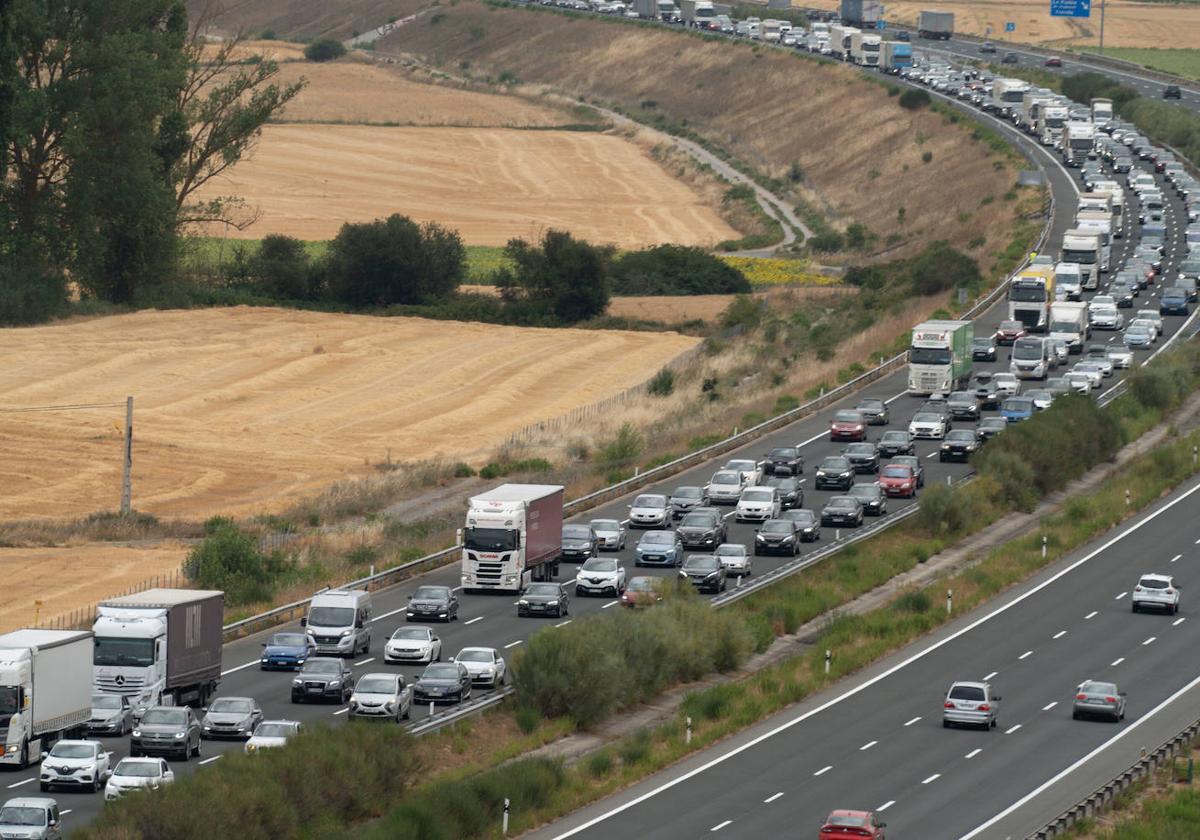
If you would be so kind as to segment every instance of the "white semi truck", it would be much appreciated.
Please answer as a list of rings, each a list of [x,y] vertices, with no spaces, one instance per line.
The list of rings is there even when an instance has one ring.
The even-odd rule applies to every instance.
[[[880,58],[883,38],[879,35],[860,31],[851,36],[851,62],[864,67],[875,68],[880,67]]]
[[[1030,86],[1027,82],[1018,79],[1006,78],[998,78],[993,81],[991,110],[1001,117],[1007,119],[1012,120],[1018,115]]]
[[[1076,217],[1074,229],[1096,233],[1100,237],[1101,253],[1099,266],[1101,273],[1106,273],[1109,269],[1112,239],[1113,221],[1111,213],[1099,210],[1081,210]]]
[[[461,585],[464,591],[496,590],[518,592],[532,581],[548,581],[556,578],[562,547],[563,486],[554,485],[533,485],[505,484],[470,499],[465,526],[458,537],[462,547]]]
[[[1064,128],[1061,149],[1065,164],[1070,167],[1078,168],[1086,161],[1089,155],[1093,153],[1095,141],[1095,129],[1091,122],[1074,121],[1068,122]]]
[[[43,750],[48,750],[58,739],[86,737],[87,725],[91,715],[91,684],[92,632],[81,630],[20,629],[0,636],[0,763],[24,767],[39,760]]]
[[[1041,121],[1041,139],[1042,145],[1053,147],[1058,146],[1062,143],[1064,127],[1067,122],[1069,111],[1068,107],[1060,103],[1046,106],[1043,110],[1043,117]]]
[[[915,395],[946,394],[964,386],[970,378],[972,367],[971,345],[974,335],[972,321],[933,320],[922,323],[913,328],[909,356],[908,393]]]
[[[1103,255],[1100,235],[1097,231],[1074,228],[1064,233],[1060,256],[1060,261],[1066,263],[1076,263],[1080,266],[1082,288],[1086,291],[1099,288],[1100,271]]]

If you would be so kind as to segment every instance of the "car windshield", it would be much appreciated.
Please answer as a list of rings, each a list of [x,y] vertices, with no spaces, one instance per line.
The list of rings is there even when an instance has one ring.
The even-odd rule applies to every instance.
[[[654,592],[654,579],[647,577],[638,577],[632,579],[627,586],[627,590],[637,592]]]
[[[673,494],[673,498],[684,499],[698,499],[702,497],[701,488],[697,487],[686,486],[677,488]]]
[[[945,438],[947,441],[958,442],[963,441],[970,442],[974,442],[974,433],[968,430],[955,430],[948,433]]]
[[[881,492],[881,488],[875,484],[856,484],[850,488],[850,494],[855,497],[871,497],[878,496]]]
[[[763,524],[760,530],[764,533],[768,533],[785,534],[792,533],[793,528],[790,522],[778,520],[773,520]]]
[[[396,676],[375,674],[376,675],[364,675],[357,683],[355,690],[360,693],[393,694],[397,689]]]
[[[856,500],[850,497],[841,496],[843,497],[834,497],[829,500],[827,504],[827,508],[842,509],[852,509],[856,507]]]
[[[844,471],[850,468],[847,459],[836,457],[831,457],[823,460],[820,469],[831,471]]]
[[[616,520],[593,520],[591,526],[594,531],[607,533],[608,532],[618,532],[620,529],[620,523]]]
[[[875,451],[875,444],[867,443],[854,443],[847,446],[845,452],[850,455],[873,455]]]
[[[280,633],[272,636],[269,642],[270,646],[291,647],[302,647],[306,646],[306,638],[303,634],[295,633]]]
[[[248,714],[252,712],[254,708],[252,700],[241,698],[221,698],[214,701],[209,708],[209,712],[226,713],[239,713]]]
[[[145,712],[142,719],[142,725],[146,726],[151,725],[160,725],[183,726],[187,724],[187,714],[183,710],[164,708],[154,708]]]
[[[918,456],[898,456],[894,458],[894,463],[901,465],[912,467],[916,472],[920,465],[920,460]]]
[[[254,734],[257,737],[266,737],[285,738],[291,735],[294,731],[294,727],[289,724],[279,723],[262,723],[255,729]]]
[[[421,586],[413,593],[413,598],[419,600],[437,600],[442,601],[447,600],[448,593],[446,587],[434,586]]]
[[[1168,581],[1162,579],[1148,578],[1144,578],[1139,581],[1140,586],[1145,589],[1165,589],[1169,587]]]
[[[525,594],[537,596],[542,596],[557,597],[560,593],[558,584],[550,583],[533,583],[528,586]]]
[[[401,627],[394,632],[391,638],[394,640],[411,640],[428,641],[432,635],[430,629],[423,627]]]
[[[122,708],[121,697],[110,695],[93,695],[92,700],[92,709],[117,710]]]
[[[160,764],[156,761],[143,761],[123,759],[114,770],[114,775],[138,778],[154,778],[160,776]]]
[[[491,663],[494,659],[494,655],[491,651],[478,649],[474,650],[469,649],[465,649],[455,657],[457,661],[464,662],[478,662]]]
[[[835,422],[844,423],[860,423],[862,419],[861,415],[855,411],[840,411],[835,414],[834,419]]]
[[[1026,412],[1031,411],[1033,407],[1033,403],[1032,399],[1023,396],[1021,397],[1013,397],[1005,400],[1002,407],[1006,411]]]
[[[683,565],[683,569],[694,571],[702,571],[711,570],[717,568],[719,564],[716,557],[711,555],[695,555],[687,557]]]
[[[718,472],[713,477],[711,483],[716,484],[733,485],[742,483],[737,473],[731,472]]]
[[[947,403],[967,403],[974,404],[975,400],[974,394],[964,391],[951,392],[947,399]]]
[[[757,468],[756,462],[749,460],[730,460],[725,464],[724,469],[730,470],[753,471]]]
[[[1118,693],[1117,685],[1111,683],[1088,681],[1080,686],[1080,692],[1084,693],[1113,695]]]
[[[711,527],[713,523],[712,515],[705,513],[691,513],[684,516],[680,521],[680,527]]]
[[[315,606],[310,609],[308,617],[308,625],[316,627],[348,627],[354,623],[355,611],[353,607],[327,607]]]
[[[881,442],[899,442],[904,443],[908,442],[909,438],[908,433],[901,431],[888,431],[883,434],[880,439]]]
[[[155,662],[155,640],[146,638],[115,638],[96,636],[93,641],[93,664],[99,666],[128,666],[147,667]]]
[[[61,758],[76,759],[91,758],[95,756],[95,747],[89,744],[69,743],[62,743],[60,742],[51,749],[49,755],[54,758]]]
[[[833,814],[826,820],[826,825],[849,827],[868,827],[868,822],[865,817],[855,815]]]
[[[794,448],[777,448],[770,450],[768,457],[776,459],[792,459],[797,457],[798,451]]]
[[[562,528],[562,535],[564,539],[589,539],[591,536],[591,525],[564,524]]]
[[[644,494],[637,497],[633,503],[633,507],[644,508],[664,508],[667,504],[667,500],[665,496],[657,495]]]
[[[746,501],[761,502],[768,502],[773,500],[774,496],[774,491],[767,489],[748,489],[742,493],[742,500]]]
[[[308,674],[339,674],[341,671],[341,661],[333,660],[314,659],[307,661],[301,672]]]
[[[912,473],[911,468],[905,466],[891,465],[884,468],[882,472],[882,477],[895,478],[899,478],[906,479],[911,477]]]
[[[747,552],[745,547],[739,544],[733,544],[731,543],[718,546],[715,552],[717,556],[745,556]]]
[[[985,338],[977,338],[973,340],[973,347],[990,349],[993,343],[992,343],[991,339]]]
[[[640,542],[644,544],[653,544],[657,545],[670,544],[674,542],[674,535],[670,532],[649,532],[643,535]]]
[[[859,410],[865,409],[874,410],[882,409],[884,406],[883,401],[875,398],[866,398],[861,400],[858,405]]]
[[[1022,321],[1010,320],[1001,322],[999,329],[1004,332],[1016,332],[1025,330]]]
[[[46,822],[46,812],[43,808],[16,806],[4,806],[0,811],[0,824],[12,826],[44,826]]]
[[[929,412],[915,414],[913,421],[917,423],[940,423],[941,419],[940,415]]]
[[[950,699],[954,699],[970,701],[983,701],[985,698],[985,693],[983,687],[973,686],[954,686],[951,690],[949,694]]]
[[[434,664],[427,667],[422,675],[422,679],[442,679],[455,680],[459,679],[459,672],[456,666],[452,664]]]
[[[617,572],[617,560],[608,558],[592,558],[583,564],[580,571],[597,572]]]

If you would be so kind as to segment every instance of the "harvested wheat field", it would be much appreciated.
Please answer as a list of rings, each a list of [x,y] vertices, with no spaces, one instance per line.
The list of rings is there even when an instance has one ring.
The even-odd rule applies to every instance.
[[[236,60],[243,61],[257,58],[282,62],[298,62],[304,60],[304,46],[293,42],[270,40],[257,40],[255,41],[245,41],[233,49],[231,57]],[[212,60],[221,50],[221,43],[214,42],[203,45],[201,57],[206,60]]]
[[[637,146],[617,136],[588,132],[450,128],[399,128],[334,125],[267,125],[254,156],[208,184],[199,199],[235,194],[262,211],[258,221],[241,232],[230,230],[228,235],[254,238],[277,232],[308,240],[331,239],[345,221],[368,221],[398,212],[422,222],[435,221],[458,231],[466,243],[499,246],[515,236],[534,240],[547,228],[565,229],[585,239],[627,247],[666,243],[705,245],[739,236],[695,192],[668,175]]]
[[[176,541],[146,546],[136,546],[96,543],[50,548],[0,548],[0,579],[5,580],[5,596],[0,605],[0,633],[33,624],[36,615],[43,622],[92,605],[103,599],[157,577],[166,579],[179,570],[187,551],[187,546]],[[40,613],[36,612],[35,600],[42,600]]]
[[[692,320],[715,322],[734,299],[736,295],[714,295],[668,296],[613,296],[607,311],[607,315],[656,321],[672,324]],[[781,288],[755,293],[755,297],[772,299],[785,294],[796,299],[835,298],[847,294],[858,293],[855,287]]]
[[[0,519],[70,517],[116,507],[119,497],[124,397],[135,396],[133,496],[136,509],[156,515],[195,519],[219,513],[242,515],[279,510],[339,479],[373,473],[375,464],[436,457],[482,461],[516,429],[607,397],[640,383],[697,341],[674,333],[512,328],[479,324],[240,307],[190,311],[148,312],[0,332],[0,353],[7,362],[0,376],[0,407],[9,408],[121,402],[121,407],[68,411],[0,414],[0,436],[6,456],[0,466]]]

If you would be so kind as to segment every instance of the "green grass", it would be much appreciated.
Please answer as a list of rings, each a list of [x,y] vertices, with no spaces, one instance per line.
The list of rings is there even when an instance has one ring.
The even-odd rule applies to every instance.
[[[1190,787],[1174,791],[1164,798],[1149,799],[1140,810],[1120,819],[1110,828],[1096,835],[1107,840],[1173,840],[1185,837],[1200,837],[1200,791]]]
[[[1200,80],[1200,49],[1161,49],[1151,48],[1105,47],[1104,56],[1136,63],[1151,69],[1187,78]]]

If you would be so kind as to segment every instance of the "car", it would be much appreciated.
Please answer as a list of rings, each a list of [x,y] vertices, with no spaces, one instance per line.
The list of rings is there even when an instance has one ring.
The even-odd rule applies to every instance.
[[[173,756],[185,761],[192,756],[200,757],[201,751],[201,726],[193,710],[188,707],[153,706],[147,710],[132,732],[129,751],[131,756],[137,757],[150,755]],[[333,660],[344,665],[341,659]]]
[[[1012,372],[995,373],[992,379],[1001,395],[1005,396],[1014,396],[1020,392],[1020,381]]]
[[[1085,348],[1082,354],[1082,361],[1098,364],[1101,366],[1103,377],[1112,377],[1114,366],[1109,354],[1110,349],[1107,345],[1101,344],[1089,344]]]
[[[800,553],[801,534],[798,522],[793,519],[769,519],[755,532],[754,555],[758,556],[770,554],[778,554],[796,556]]]
[[[1178,85],[1171,84],[1163,86],[1162,99],[1181,99],[1181,90]]]
[[[997,416],[984,418],[981,420],[977,428],[981,441],[986,441],[1007,429],[1008,421],[1005,417]]]
[[[778,492],[774,488],[757,486],[744,489],[735,509],[734,518],[736,522],[750,521],[763,521],[778,516],[782,509],[781,503]]]
[[[1089,717],[1103,716],[1110,719],[1115,723],[1125,718],[1126,708],[1126,696],[1115,683],[1087,680],[1078,686],[1073,703],[1072,718],[1078,720]]]
[[[287,741],[302,730],[302,724],[298,721],[275,719],[261,722],[245,745],[244,750],[247,754],[253,754],[260,750],[281,747],[286,745]]]
[[[1089,395],[1093,387],[1093,380],[1091,376],[1081,371],[1074,371],[1068,373],[1063,377],[1069,385],[1072,391],[1084,395]]]
[[[679,570],[679,577],[692,583],[699,591],[715,593],[725,591],[727,584],[727,571],[722,562],[714,554],[694,554],[687,556]]]
[[[773,476],[764,480],[764,486],[773,487],[779,494],[781,506],[784,510],[802,506],[804,502],[804,496],[802,480],[793,476],[788,477]]]
[[[821,510],[821,526],[843,526],[854,527],[861,526],[863,522],[864,512],[862,505],[858,498],[850,495],[832,496]]]
[[[1133,359],[1133,353],[1126,347],[1121,347],[1109,346],[1106,351],[1109,359],[1112,364],[1114,369],[1127,369],[1132,365]]]
[[[885,495],[889,497],[896,497],[915,498],[917,489],[917,479],[912,467],[894,463],[889,463],[882,468],[880,475],[879,484]]]
[[[332,701],[345,704],[352,690],[352,674],[349,666],[341,658],[325,657],[314,657],[306,662],[292,682],[291,695],[291,703],[303,703],[311,700],[322,701]]]
[[[948,433],[942,443],[939,453],[939,462],[944,462],[952,460],[966,461],[979,449],[979,441],[976,431],[969,430],[955,430]],[[1028,397],[1018,397],[1009,399],[1033,401]]]
[[[1092,362],[1082,361],[1075,364],[1070,372],[1074,372],[1083,373],[1089,377],[1093,388],[1098,388],[1102,386],[1104,375],[1104,368],[1099,362]],[[1111,376],[1111,368],[1109,365],[1110,374]]]
[[[467,669],[474,684],[483,685],[494,688],[504,685],[507,680],[507,666],[506,662],[497,649],[489,647],[469,647],[461,649],[451,660],[461,664]]]
[[[48,753],[44,753],[40,765],[39,780],[41,792],[48,792],[55,786],[86,789],[94,793],[102,789],[110,774],[110,754],[98,740],[60,740],[53,745]]]
[[[406,621],[423,620],[442,620],[448,623],[457,619],[459,610],[459,598],[450,587],[438,585],[421,585],[408,598],[406,613]]]
[[[1048,409],[1052,405],[1055,395],[1051,390],[1044,389],[1028,391],[1025,395],[1034,401],[1035,410],[1040,411]]]
[[[425,702],[461,702],[471,698],[473,681],[469,672],[464,664],[457,662],[429,664],[413,686],[412,691],[414,700]]]
[[[682,562],[684,549],[681,539],[675,532],[665,530],[647,531],[635,547],[635,566],[640,567],[644,565],[676,566]]]
[[[831,812],[821,825],[818,840],[884,840],[886,823],[878,819],[876,815],[868,811],[838,809]]]
[[[762,477],[762,469],[757,461],[745,459],[734,459],[727,462],[722,468],[722,470],[731,470],[739,472],[744,486],[750,486],[758,484]]]
[[[1132,324],[1124,331],[1123,338],[1123,342],[1126,347],[1130,349],[1148,349],[1154,344],[1153,330],[1152,325]]]
[[[694,486],[679,486],[673,491],[669,499],[671,510],[672,519],[679,519],[689,510],[696,507],[709,505],[709,500],[705,488]]]
[[[803,473],[804,457],[797,446],[791,446],[773,448],[764,454],[763,473],[768,476],[783,475],[791,476]]]
[[[1157,332],[1157,336],[1161,336],[1164,331],[1164,323],[1160,314],[1157,310],[1149,309],[1139,309],[1135,314],[1135,321],[1143,319],[1151,321],[1155,327]]]
[[[867,424],[866,419],[860,412],[852,410],[842,410],[836,412],[830,423],[830,441],[861,441],[866,440],[866,432]]]
[[[878,443],[877,449],[879,457],[886,458],[903,454],[915,454],[915,445],[910,434],[906,431],[892,430],[883,433]]]
[[[441,660],[443,643],[430,627],[422,626],[401,626],[392,635],[384,645],[384,663],[389,664],[400,664],[408,662],[422,663],[426,664]]]
[[[597,519],[591,521],[590,525],[595,535],[598,549],[602,551],[622,551],[626,548],[627,532],[625,527],[619,520],[611,519]]]
[[[992,685],[986,682],[963,681],[952,684],[946,694],[943,706],[943,728],[955,726],[973,726],[987,729],[996,727],[1001,698],[995,695]]]
[[[1115,305],[1092,305],[1088,311],[1088,318],[1090,326],[1095,329],[1114,330],[1120,330],[1124,324],[1124,317]]]
[[[924,486],[924,467],[919,456],[914,455],[908,456],[896,456],[891,459],[891,463],[912,467],[917,480],[917,488],[920,489]]]
[[[626,571],[616,558],[592,558],[581,566],[576,577],[575,595],[579,596],[596,594],[601,596],[611,592],[613,597],[619,597],[626,587]]]
[[[814,477],[815,486],[817,490],[830,488],[846,490],[854,483],[855,470],[849,459],[843,456],[831,456],[823,459]]]
[[[1188,293],[1184,290],[1177,287],[1164,290],[1160,299],[1159,311],[1161,315],[1179,315],[1186,316],[1190,314],[1188,303]]]
[[[569,561],[582,562],[597,555],[599,550],[599,541],[590,524],[570,523],[564,523],[562,527],[561,548],[560,556],[562,560]]]
[[[1019,63],[1019,58],[1016,52],[1006,52],[1001,61],[1002,64],[1012,64],[1014,65]]]
[[[119,761],[105,785],[104,798],[106,802],[118,799],[127,792],[149,788],[156,789],[175,781],[174,773],[162,758],[125,757]]]
[[[935,413],[942,417],[945,422],[948,431],[952,426],[954,418],[947,400],[941,395],[937,395],[924,401],[918,408],[916,413]]]
[[[622,606],[630,608],[646,607],[654,605],[664,600],[658,589],[659,581],[656,577],[638,576],[630,579],[625,591],[619,600]]]
[[[1001,416],[1005,418],[1008,423],[1016,423],[1032,418],[1036,410],[1032,399],[1023,395],[1006,398],[1001,406]]]
[[[748,576],[752,575],[752,557],[745,544],[735,543],[726,543],[717,547],[714,554],[726,569],[727,575]]]
[[[887,405],[882,399],[874,398],[862,398],[855,407],[855,411],[859,412],[866,420],[869,425],[887,425],[890,421],[890,413]]]
[[[349,699],[349,718],[354,719],[390,719],[397,724],[402,720],[410,718],[413,699],[413,691],[402,674],[387,672],[371,672],[362,675],[358,680]]]
[[[1173,614],[1178,613],[1180,602],[1180,587],[1172,576],[1157,574],[1143,574],[1131,594],[1131,611],[1136,613],[1144,609],[1161,609]]]
[[[260,659],[260,670],[298,670],[312,656],[316,655],[316,645],[312,638],[305,633],[291,632],[279,632],[272,635],[267,641],[262,643],[263,650]]]
[[[993,338],[987,337],[978,337],[973,339],[972,344],[972,359],[976,361],[996,361],[997,357],[997,353],[996,344]]]
[[[795,522],[802,542],[813,542],[820,539],[820,524],[819,517],[810,509],[794,509],[782,512],[779,518]]]
[[[93,694],[92,699],[92,710],[87,729],[89,734],[123,736],[132,729],[132,709],[128,697],[108,694]]]
[[[201,738],[225,738],[248,739],[263,718],[263,714],[256,701],[251,697],[230,697],[216,698],[208,708],[201,722]]]
[[[913,418],[909,425],[909,433],[912,438],[940,439],[944,437],[948,431],[946,418],[942,414],[931,412],[918,412]]]
[[[660,494],[639,494],[629,507],[629,521],[630,527],[646,528],[664,528],[668,526],[671,519],[671,507],[667,496]]]
[[[979,401],[973,391],[964,390],[951,392],[946,399],[946,404],[952,419],[959,419],[978,420],[980,416],[980,406]]]
[[[1018,339],[1024,337],[1027,333],[1025,326],[1020,320],[1006,320],[1001,322],[995,334],[995,339],[997,344],[1006,345],[1011,345]]]
[[[980,47],[980,52],[984,54],[993,54],[997,52],[995,45],[989,41],[985,41]]]
[[[859,501],[862,506],[864,515],[875,516],[883,516],[887,511],[887,497],[879,483],[857,483],[850,488],[849,495]]]
[[[537,615],[546,615],[556,617],[564,617],[569,614],[569,598],[565,587],[562,583],[552,582],[539,582],[529,584],[522,592],[517,603],[517,617],[523,617]]]
[[[996,409],[1005,395],[989,373],[986,379],[977,378],[974,384],[974,394],[979,403],[981,410]]]
[[[740,496],[745,484],[739,472],[730,470],[721,470],[714,473],[705,491],[708,499],[712,504],[736,504]]]
[[[1055,56],[1051,56],[1045,60],[1044,65],[1045,67],[1060,68],[1064,66],[1061,58]]]

